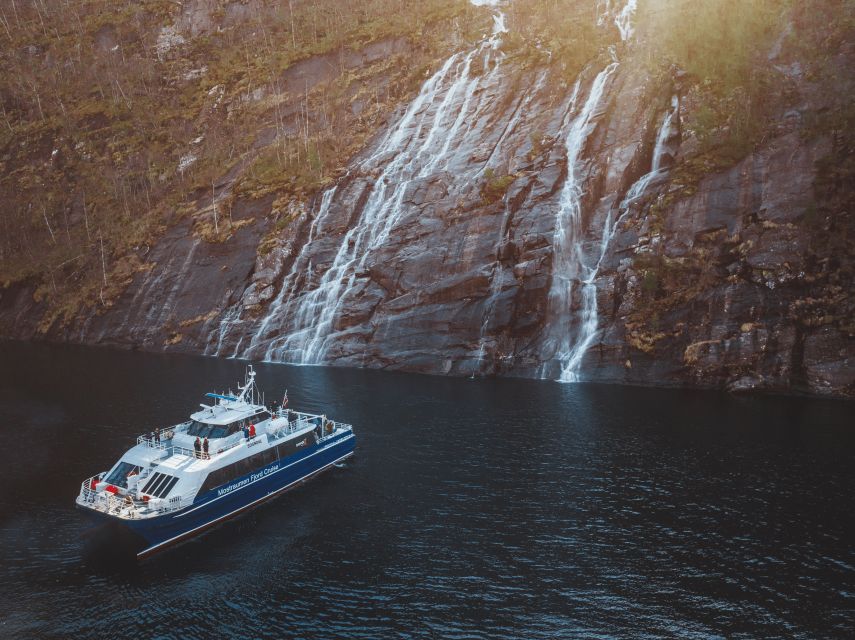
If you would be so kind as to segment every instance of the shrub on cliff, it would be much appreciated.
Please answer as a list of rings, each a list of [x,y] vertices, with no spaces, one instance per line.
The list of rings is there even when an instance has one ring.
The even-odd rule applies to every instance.
[[[502,175],[496,175],[494,169],[489,168],[484,171],[484,181],[481,185],[480,192],[481,202],[486,205],[491,204],[500,200],[505,196],[509,187],[516,177],[510,174]]]
[[[127,280],[120,267],[184,214],[198,216],[216,189],[250,197],[274,191],[304,193],[316,190],[371,136],[397,101],[405,100],[424,78],[420,72],[445,52],[450,37],[469,38],[472,24],[482,22],[485,14],[464,0],[426,0],[404,6],[397,0],[319,0],[289,3],[258,0],[182,3],[169,0],[43,0],[8,4],[0,11],[0,38],[5,40],[0,58],[0,199],[0,283],[31,279],[48,305],[62,310],[60,321],[73,317],[75,310],[90,303],[107,307]],[[414,42],[404,65],[399,52],[368,62],[350,53],[368,44]],[[329,59],[314,89],[287,70],[316,55]],[[221,225],[200,219],[195,229],[205,239],[223,239]]]
[[[751,151],[766,129],[778,98],[772,89],[780,84],[777,72],[769,67],[767,57],[776,39],[781,37],[788,0],[711,0],[688,3],[678,0],[653,0],[640,9],[638,18],[640,30],[652,58],[663,65],[681,69],[694,84],[694,95],[698,106],[683,124],[697,135],[701,152],[714,151],[725,165],[737,161]]]

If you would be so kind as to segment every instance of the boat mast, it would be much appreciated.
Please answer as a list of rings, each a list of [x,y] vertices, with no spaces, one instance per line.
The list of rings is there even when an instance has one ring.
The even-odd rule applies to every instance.
[[[240,387],[240,393],[238,396],[238,400],[250,403],[255,403],[254,399],[255,395],[255,384],[254,382],[256,373],[251,365],[248,365],[244,386]],[[246,395],[249,390],[250,394],[249,400],[247,400]]]

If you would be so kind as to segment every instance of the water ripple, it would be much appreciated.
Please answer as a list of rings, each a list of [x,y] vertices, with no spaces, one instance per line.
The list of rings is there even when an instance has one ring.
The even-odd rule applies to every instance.
[[[97,536],[72,507],[79,480],[105,468],[141,430],[180,417],[208,387],[226,387],[240,377],[240,363],[51,347],[0,344],[0,362],[17,362],[14,374],[0,367],[0,415],[8,416],[0,462],[6,491],[0,498],[0,636],[16,637],[289,638],[558,638],[851,637],[855,631],[855,529],[852,488],[855,477],[855,437],[850,428],[851,405],[792,398],[734,398],[717,394],[503,380],[469,381],[317,368],[259,366],[261,383],[272,392],[287,386],[293,403],[355,422],[359,438],[357,456],[345,466],[209,534],[139,566],[118,563],[94,542]],[[109,390],[110,403],[90,402],[92,376]]]

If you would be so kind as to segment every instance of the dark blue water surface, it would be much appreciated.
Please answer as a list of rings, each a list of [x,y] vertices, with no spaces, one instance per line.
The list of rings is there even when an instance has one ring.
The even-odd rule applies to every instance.
[[[352,370],[258,365],[260,386],[275,398],[287,387],[293,408],[321,412],[356,425],[358,454],[348,464],[203,537],[136,565],[114,559],[73,503],[82,480],[109,467],[141,432],[186,417],[211,389],[235,388],[245,362],[0,342],[0,591],[0,636],[11,638],[299,638],[853,637],[855,622],[855,427],[852,403],[781,397],[736,397],[717,393],[509,380],[467,380]]]

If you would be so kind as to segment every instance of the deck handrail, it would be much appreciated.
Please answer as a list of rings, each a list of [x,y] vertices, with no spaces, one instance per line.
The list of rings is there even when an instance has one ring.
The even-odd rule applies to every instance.
[[[92,488],[93,483],[103,482],[106,471],[84,480],[81,484],[80,498],[85,502],[90,503],[95,509],[118,514],[124,509],[130,518],[136,518],[144,514],[165,513],[179,510],[192,504],[197,496],[191,494],[162,498],[137,499],[127,490],[118,493],[108,492],[99,493]],[[273,432],[268,432],[272,441],[305,429],[318,427],[314,419],[322,417],[309,414],[298,414],[297,420],[289,421],[282,427]],[[340,430],[352,430],[352,425],[328,420],[333,426],[332,432],[321,433],[318,443],[334,435]],[[173,445],[157,447],[172,454],[178,453],[196,458],[196,451]],[[211,455],[216,456],[247,442],[246,438],[240,438]],[[161,460],[153,460],[150,467],[141,470],[140,481],[148,477],[159,464]]]
[[[274,438],[277,439],[311,426],[317,427],[318,425],[314,421],[315,418],[323,418],[323,416],[315,414],[308,414],[300,412],[291,412],[298,416],[296,420],[287,422],[286,425],[275,431],[270,435]],[[332,423],[334,432],[340,429],[345,430],[352,430],[352,425],[327,419],[327,422]],[[322,434],[322,438],[329,434]]]
[[[97,474],[85,480],[81,484],[81,494],[86,502],[91,502],[91,498],[96,494],[96,490],[92,489],[92,485],[93,481],[98,482],[102,481],[101,474]]]

